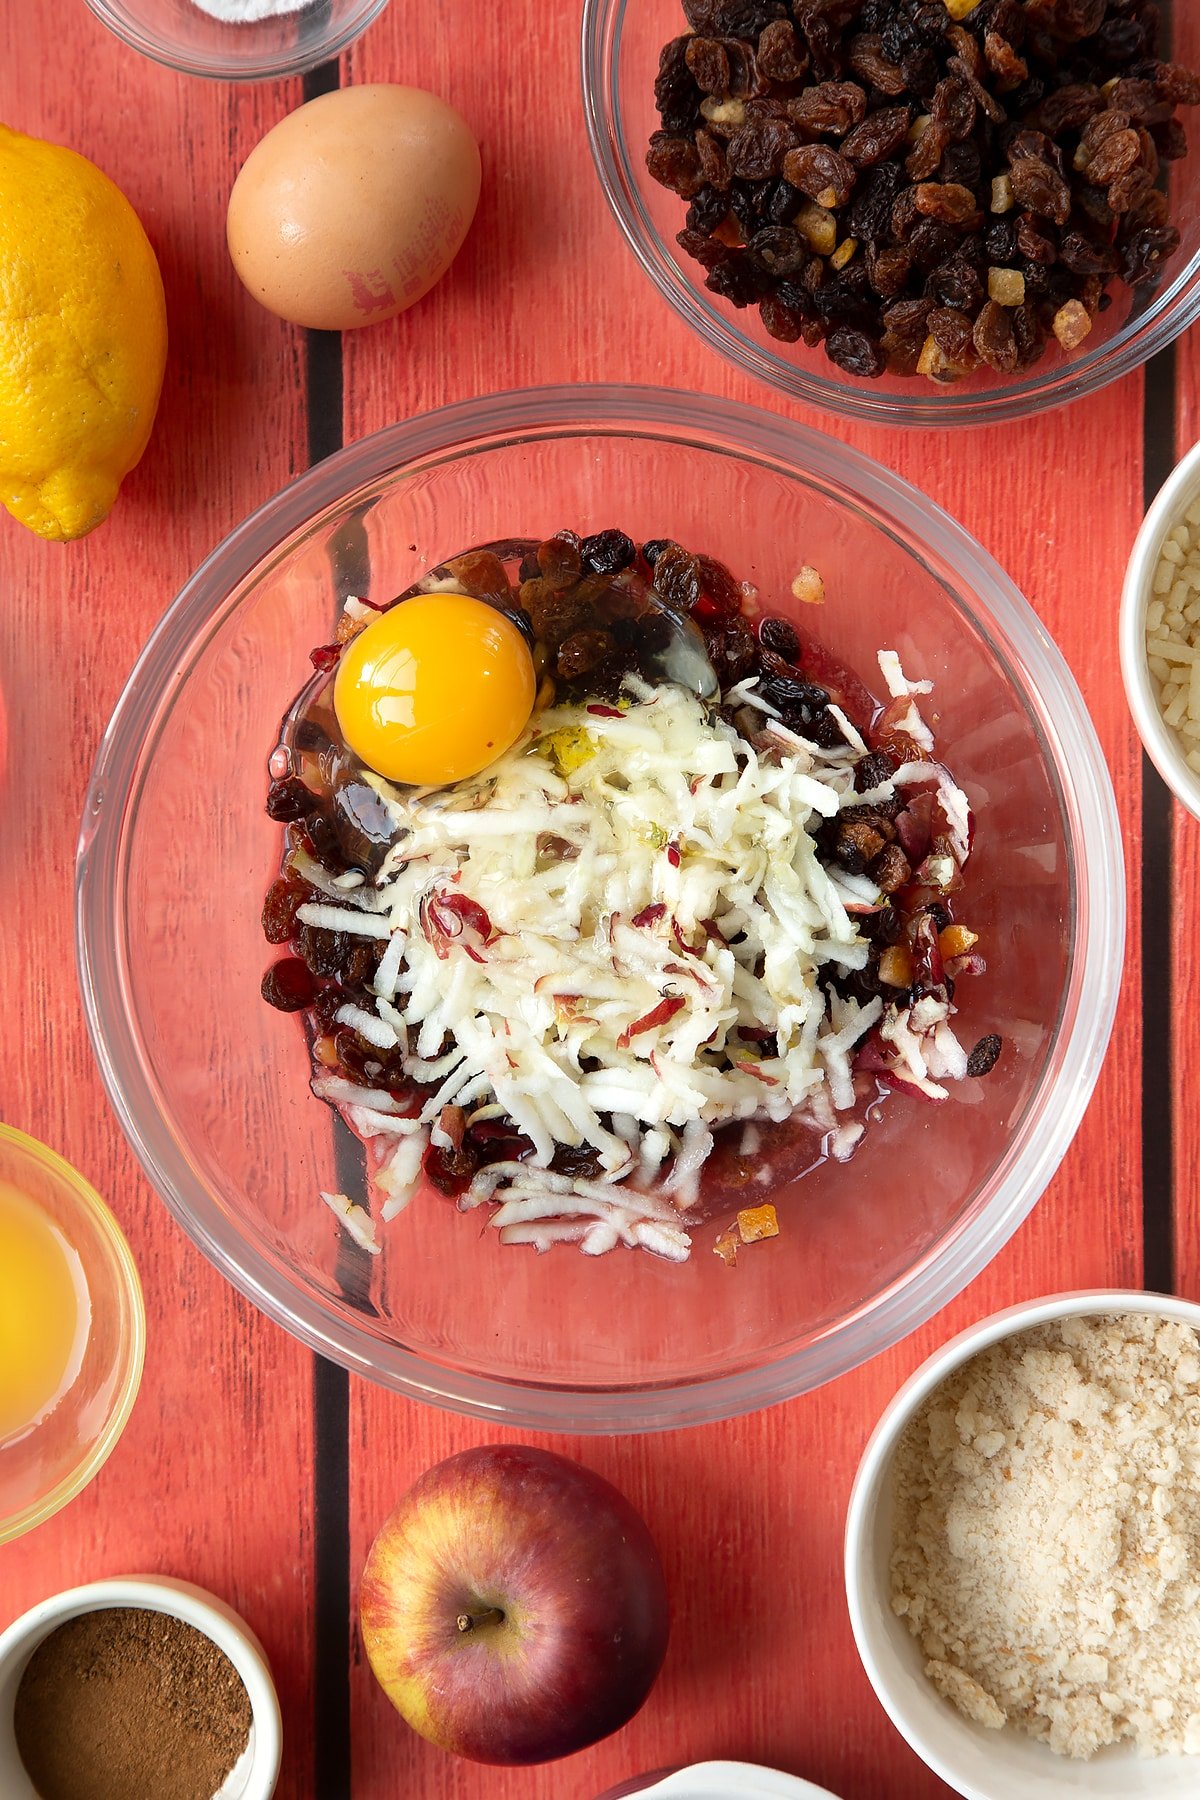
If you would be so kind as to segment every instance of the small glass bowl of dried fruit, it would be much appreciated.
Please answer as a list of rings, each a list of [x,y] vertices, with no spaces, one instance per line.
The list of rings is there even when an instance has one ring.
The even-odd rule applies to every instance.
[[[1192,815],[1200,819],[1200,444],[1183,458],[1155,499],[1140,529],[1127,569],[1121,605],[1120,650],[1126,696],[1144,747],[1166,784]]]
[[[1147,0],[933,0],[584,0],[583,77],[591,146],[605,194],[636,257],[658,290],[712,348],[785,395],[877,423],[974,424],[1004,420],[1081,397],[1139,366],[1200,316],[1200,184],[1193,176],[1200,69],[1200,15]]]

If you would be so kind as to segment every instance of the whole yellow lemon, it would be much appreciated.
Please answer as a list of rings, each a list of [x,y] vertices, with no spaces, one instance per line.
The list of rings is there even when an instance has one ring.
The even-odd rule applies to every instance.
[[[145,450],[157,408],[166,356],[166,312],[160,270],[140,221],[124,195],[92,162],[72,151],[0,126],[0,500],[14,517],[45,538],[61,541],[84,536],[108,516],[122,480]]]

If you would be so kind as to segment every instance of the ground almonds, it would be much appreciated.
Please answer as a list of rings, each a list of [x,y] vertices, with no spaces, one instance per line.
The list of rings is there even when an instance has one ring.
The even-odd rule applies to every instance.
[[[908,1427],[893,1459],[894,1531],[891,1570],[892,1606],[922,1647],[929,1679],[964,1715],[989,1728],[1011,1725],[1065,1755],[1085,1759],[1107,1744],[1130,1741],[1143,1754],[1200,1752],[1200,1336],[1179,1322],[1132,1314],[1115,1317],[1071,1318],[1011,1338],[974,1358],[935,1391]]]
[[[1196,743],[1200,721],[1200,680],[1195,673],[1200,666],[1200,606],[1189,597],[1200,588],[1200,500],[1190,506],[1183,520],[1167,534],[1152,583],[1152,598],[1147,609],[1145,626],[1148,666],[1163,720],[1178,739],[1180,752],[1194,772],[1200,773],[1200,750]]]

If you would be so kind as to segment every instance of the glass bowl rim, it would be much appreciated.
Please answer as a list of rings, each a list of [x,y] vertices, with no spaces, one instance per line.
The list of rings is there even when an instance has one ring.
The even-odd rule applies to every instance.
[[[96,18],[124,44],[162,66],[187,75],[218,81],[256,81],[278,79],[303,74],[336,57],[377,19],[387,5],[389,0],[359,0],[359,10],[335,30],[285,54],[236,56],[189,53],[147,29],[129,16],[121,0],[84,0]]]
[[[69,1473],[63,1476],[47,1493],[11,1515],[0,1516],[0,1546],[13,1541],[50,1518],[70,1502],[91,1482],[113,1451],[126,1426],[139,1390],[145,1357],[146,1327],[144,1298],[138,1269],[130,1246],[112,1211],[94,1188],[61,1154],[19,1129],[0,1122],[0,1143],[50,1174],[93,1225],[112,1258],[116,1276],[128,1304],[130,1330],[122,1345],[122,1370],[120,1384],[106,1416],[104,1427]]]
[[[580,72],[586,128],[594,166],[605,200],[639,267],[675,314],[721,358],[766,385],[772,393],[844,417],[884,426],[940,427],[993,425],[1052,410],[1099,391],[1143,365],[1200,319],[1200,243],[1186,263],[1158,293],[1132,330],[1127,325],[1087,353],[1010,383],[973,392],[927,385],[909,395],[879,391],[872,382],[822,376],[758,344],[740,330],[728,307],[706,298],[682,274],[644,208],[633,177],[618,88],[619,56],[625,17],[632,0],[583,0],[580,30]]]
[[[1031,607],[993,558],[943,509],[883,466],[815,430],[737,402],[646,387],[568,384],[496,394],[432,410],[363,438],[294,479],[230,532],[193,574],[154,629],[137,661],[100,743],[85,803],[76,870],[76,954],[89,1032],[109,1099],[151,1184],[194,1242],[248,1299],[317,1352],[389,1388],[469,1416],[534,1430],[600,1433],[659,1430],[737,1416],[823,1384],[898,1341],[950,1300],[987,1264],[1030,1212],[1066,1152],[1095,1083],[1116,1012],[1126,896],[1115,799],[1094,727],[1067,664]],[[113,972],[120,918],[126,808],[144,746],[173,704],[175,685],[213,621],[231,611],[246,576],[284,542],[373,482],[428,459],[539,439],[582,435],[655,437],[820,480],[887,517],[947,558],[964,590],[986,607],[997,652],[1015,683],[1036,718],[1058,782],[1068,840],[1075,843],[1077,941],[1057,1030],[1063,1065],[1031,1094],[988,1211],[986,1234],[960,1227],[870,1305],[871,1347],[845,1343],[862,1312],[852,1312],[800,1351],[730,1374],[647,1388],[569,1388],[476,1374],[430,1362],[397,1344],[382,1344],[302,1291],[214,1207],[159,1117],[129,1015],[100,994],[120,991]]]

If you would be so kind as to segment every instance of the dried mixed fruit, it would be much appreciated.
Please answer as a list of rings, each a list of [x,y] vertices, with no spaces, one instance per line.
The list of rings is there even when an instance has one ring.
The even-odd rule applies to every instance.
[[[781,342],[818,346],[844,372],[870,380],[886,373],[950,383],[983,368],[1009,377],[1035,364],[1055,342],[1070,354],[1086,341],[1118,282],[1139,288],[1155,283],[1181,244],[1163,189],[1163,167],[1188,151],[1179,109],[1200,104],[1200,76],[1160,57],[1160,8],[1145,0],[682,0],[689,31],[664,47],[655,92],[661,123],[647,150],[651,176],[690,203],[678,244],[705,269],[705,286],[738,308],[758,306],[767,332]]]

